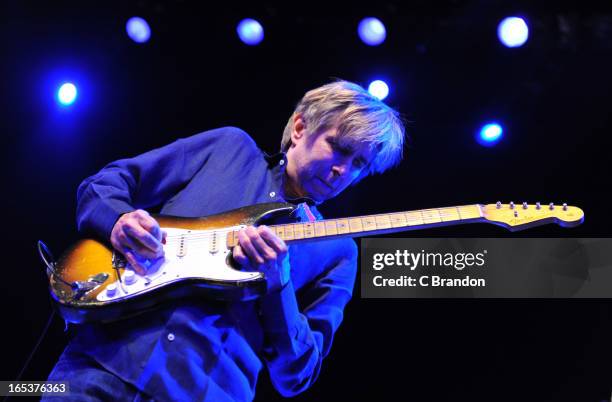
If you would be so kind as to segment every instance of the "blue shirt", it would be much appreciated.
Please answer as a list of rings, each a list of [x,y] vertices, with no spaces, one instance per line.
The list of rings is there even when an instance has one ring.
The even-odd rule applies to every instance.
[[[356,274],[357,248],[350,238],[288,246],[292,278],[282,291],[248,302],[229,302],[188,300],[173,302],[170,306],[113,323],[81,325],[68,348],[89,355],[109,371],[159,400],[247,401],[253,399],[259,372],[265,365],[275,388],[284,396],[293,396],[307,389],[317,378],[324,357],[329,353],[333,337],[343,317],[343,309],[351,297]],[[282,201],[282,186],[286,163],[285,154],[270,157],[264,154],[244,131],[232,126],[204,132],[132,158],[119,160],[108,165],[95,175],[85,179],[78,189],[77,222],[81,233],[109,239],[114,224],[121,214],[140,208],[161,208],[161,214],[190,217],[204,216],[262,202]]]

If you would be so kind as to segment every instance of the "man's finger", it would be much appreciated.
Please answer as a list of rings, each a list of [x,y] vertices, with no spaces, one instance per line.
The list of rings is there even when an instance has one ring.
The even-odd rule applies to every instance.
[[[149,216],[139,217],[138,220],[142,227],[153,236],[156,240],[161,241],[163,236],[160,226],[156,220]]]
[[[249,260],[247,256],[245,254],[241,246],[237,245],[233,248],[232,252],[232,256],[235,261],[244,268],[250,268]]]
[[[278,255],[287,253],[287,247],[285,242],[268,227],[264,225],[257,227],[258,232],[268,245],[277,252]]]
[[[144,258],[151,259],[155,259],[160,257],[160,253],[152,251],[148,248],[144,246],[136,239],[126,234],[126,235],[122,236],[122,243],[126,246],[136,255]]]
[[[238,237],[239,243],[245,253],[250,260],[255,264],[252,265],[260,265],[265,262],[263,258],[259,253],[252,240],[252,231],[250,234],[246,234],[251,230],[248,228],[242,229],[238,232]]]
[[[130,264],[131,266],[139,275],[144,276],[146,273],[146,268],[144,267],[138,262],[134,252],[126,248],[125,248],[123,253],[127,260]]]
[[[148,232],[142,228],[130,226],[126,226],[124,230],[126,234],[134,240],[139,242],[143,248],[145,247],[152,252],[153,259],[158,255],[162,246],[161,243]]]
[[[251,228],[250,232],[247,232],[253,244],[257,250],[259,254],[263,257],[266,262],[272,262],[278,260],[279,254],[260,234],[259,229],[254,227],[249,227]]]

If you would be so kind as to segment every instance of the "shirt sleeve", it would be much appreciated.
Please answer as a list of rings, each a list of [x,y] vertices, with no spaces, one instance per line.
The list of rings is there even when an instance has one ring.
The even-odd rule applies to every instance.
[[[344,307],[351,298],[355,280],[357,265],[357,248],[352,238],[306,244],[300,247],[309,246],[307,251],[312,256],[334,255],[326,261],[318,259],[327,265],[322,274],[311,283],[299,290],[297,299],[292,280],[279,293],[263,296],[260,306],[265,337],[263,357],[269,371],[271,380],[276,390],[285,397],[297,395],[307,389],[317,378],[324,358],[329,353],[334,335],[342,320]]]
[[[118,160],[109,164],[96,174],[84,180],[80,185],[77,192],[77,226],[80,233],[91,234],[108,241],[114,224],[121,215],[139,208],[145,209],[161,205],[183,188],[214,154],[215,150],[224,149],[239,149],[236,144],[253,146],[252,141],[244,131],[234,127],[226,127],[203,132],[187,138],[180,139],[170,144],[131,158]]]

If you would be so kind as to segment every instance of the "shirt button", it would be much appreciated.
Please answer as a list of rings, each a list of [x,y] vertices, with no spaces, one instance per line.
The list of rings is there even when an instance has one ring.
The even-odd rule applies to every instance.
[[[175,339],[175,335],[173,333],[169,333],[167,336],[168,341],[172,342]]]
[[[273,191],[269,193],[269,196],[272,198],[274,198],[276,195],[277,194]]]
[[[280,164],[281,166],[285,164],[285,160],[283,159],[282,158],[279,162],[279,166]]]

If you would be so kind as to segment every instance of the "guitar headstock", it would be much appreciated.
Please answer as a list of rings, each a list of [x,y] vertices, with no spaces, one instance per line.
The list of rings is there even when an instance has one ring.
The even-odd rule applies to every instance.
[[[584,219],[584,213],[580,208],[566,204],[556,205],[552,203],[541,205],[540,203],[532,204],[523,203],[514,205],[514,203],[504,204],[498,202],[495,204],[487,204],[482,206],[483,216],[489,222],[503,226],[512,231],[520,230],[535,226],[551,223],[556,223],[564,227],[573,227],[582,223]]]

